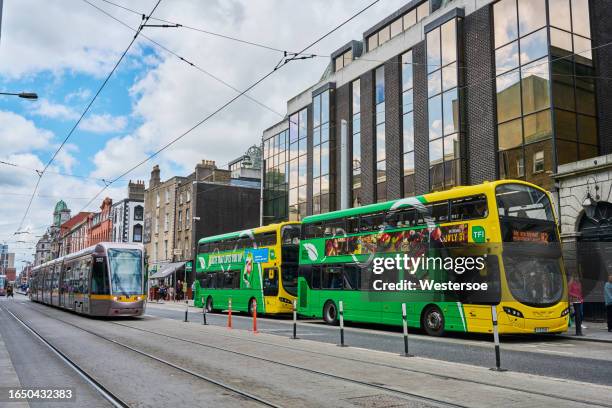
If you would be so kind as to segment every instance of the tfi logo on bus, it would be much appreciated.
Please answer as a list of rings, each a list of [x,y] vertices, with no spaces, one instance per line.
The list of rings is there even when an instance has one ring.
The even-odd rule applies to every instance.
[[[485,232],[484,228],[480,226],[475,226],[473,227],[472,228],[472,238],[475,243],[484,243],[486,239]]]

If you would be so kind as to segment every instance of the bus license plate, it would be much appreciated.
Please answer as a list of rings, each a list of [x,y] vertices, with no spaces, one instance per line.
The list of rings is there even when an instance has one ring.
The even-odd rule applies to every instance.
[[[548,332],[548,328],[535,328],[535,333],[546,333]]]

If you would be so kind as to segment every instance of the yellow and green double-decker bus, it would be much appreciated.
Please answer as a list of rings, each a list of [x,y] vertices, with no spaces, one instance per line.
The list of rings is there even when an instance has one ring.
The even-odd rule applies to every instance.
[[[293,302],[296,298],[299,241],[300,235],[300,224],[295,222],[285,222],[247,230],[208,237],[199,240],[196,264],[196,280],[194,284],[196,307],[206,306],[209,311],[228,310],[230,299],[232,303],[232,310],[252,313],[256,302],[258,313],[271,314],[290,313],[293,309]]]
[[[298,280],[298,313],[303,316],[322,318],[329,324],[337,324],[339,302],[343,301],[344,317],[347,321],[402,325],[402,303],[407,303],[407,318],[409,326],[424,329],[429,335],[442,335],[445,331],[476,332],[492,332],[491,305],[496,305],[500,333],[519,333],[562,332],[567,330],[568,314],[567,290],[557,225],[550,197],[547,192],[532,184],[521,181],[506,180],[455,188],[445,191],[306,217],[303,221],[300,245],[300,268]],[[423,263],[411,270],[392,266],[381,275],[374,273],[377,258],[399,258],[406,254],[415,260],[423,259]],[[405,290],[411,285],[429,281],[449,281],[449,286],[428,287],[418,291]],[[487,291],[468,290],[456,283],[486,284]],[[481,266],[471,273],[464,273],[466,264],[477,265]],[[450,259],[451,270],[441,270],[441,262]]]

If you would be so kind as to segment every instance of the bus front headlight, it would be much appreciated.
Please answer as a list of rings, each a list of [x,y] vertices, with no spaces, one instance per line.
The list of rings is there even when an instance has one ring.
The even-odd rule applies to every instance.
[[[568,308],[566,308],[562,311],[561,316],[562,317],[563,317],[569,314],[570,310],[569,306]]]
[[[518,310],[508,307],[504,306],[503,308],[504,312],[510,315],[518,318],[522,318],[524,317],[522,313]]]

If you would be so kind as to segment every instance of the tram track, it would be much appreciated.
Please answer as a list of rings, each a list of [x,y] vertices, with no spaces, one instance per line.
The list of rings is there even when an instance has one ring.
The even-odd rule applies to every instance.
[[[269,363],[317,375],[374,389],[396,395],[416,401],[431,404],[442,407],[457,408],[468,408],[468,406],[437,399],[410,392],[387,387],[382,384],[367,382],[307,368],[280,362],[252,355],[202,343],[183,339],[173,336],[160,334],[160,336],[218,350]],[[143,355],[155,360],[169,365],[186,373],[200,377],[201,375],[191,370],[184,368],[122,343],[115,340],[81,327],[73,323],[41,311],[37,308],[27,307],[47,317],[76,328],[95,336]],[[141,332],[145,332],[154,334],[158,333],[114,322],[107,322],[109,323],[128,328]],[[279,406],[268,402],[267,406],[279,407]]]
[[[141,350],[81,327],[72,323],[40,311],[36,309],[31,309],[47,317],[71,326],[118,346],[122,347],[138,354],[149,358],[157,362],[164,364],[182,372],[219,387],[265,406],[276,408],[282,408],[282,406],[271,402],[245,391],[220,381],[214,379],[180,366]],[[61,357],[64,361],[69,362],[71,367],[80,374],[84,375],[87,382],[99,388],[103,397],[113,404],[116,408],[129,408],[130,406],[122,401],[103,386],[90,375],[88,374],[73,361],[47,340],[21,318],[4,306],[1,307],[13,317],[13,318]]]
[[[131,329],[143,333],[150,334],[206,348],[224,352],[261,361],[326,377],[349,382],[390,392],[432,403],[456,407],[462,407],[460,405],[401,390],[390,388],[380,384],[366,382],[329,373],[298,366],[226,348],[156,332],[122,323],[107,320],[107,323]],[[373,366],[395,369],[407,372],[432,376],[440,379],[457,381],[471,384],[480,385],[549,398],[553,399],[573,402],[588,405],[612,408],[612,404],[604,404],[572,398],[564,397],[548,393],[522,389],[516,387],[494,384],[487,382],[447,376],[423,370],[414,369],[388,364],[365,361],[354,358],[301,349],[293,347],[275,344],[274,346],[288,350],[333,358],[335,359],[352,361]],[[219,333],[215,333],[219,336],[238,340],[251,342],[270,346],[270,344],[262,341]],[[83,330],[88,331],[72,323],[40,311],[36,308],[31,308],[49,317]]]
[[[129,408],[129,405],[122,400],[105,387],[86,371],[64,353],[46,339],[37,331],[3,305],[2,304],[2,309],[7,313],[27,331],[29,332],[44,345],[55,355],[70,368],[74,371],[88,384],[95,390],[108,402],[113,406],[117,408]]]
[[[482,385],[512,391],[555,399],[561,399],[578,403],[607,408],[612,408],[612,404],[595,404],[590,401],[564,397],[562,398],[553,394],[543,392],[529,391],[519,388],[463,378],[458,378],[439,374],[428,371],[414,369],[388,364],[365,361],[349,357],[340,357],[336,355],[308,350],[287,346],[275,344],[275,347],[283,348],[288,350],[334,358],[335,359],[352,361],[373,366],[389,368],[417,374],[430,375],[441,379],[458,381],[478,385]],[[146,333],[181,341],[188,343],[231,353],[289,367],[307,370],[301,367],[288,365],[284,363],[245,353],[199,342],[156,332],[149,330],[136,327],[121,323],[109,321],[108,323],[129,328]],[[217,336],[267,345],[271,344],[262,341],[229,335],[220,333],[216,333]]]

